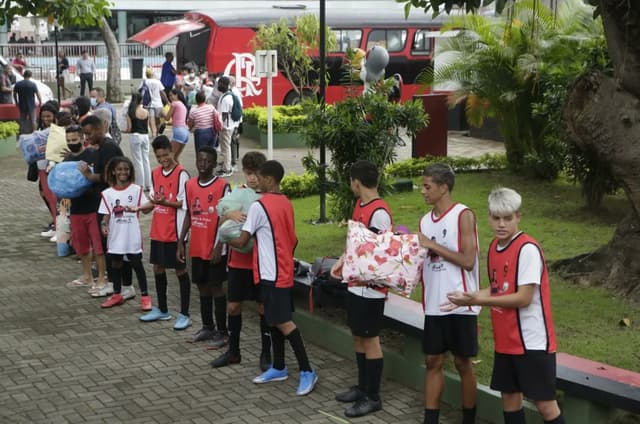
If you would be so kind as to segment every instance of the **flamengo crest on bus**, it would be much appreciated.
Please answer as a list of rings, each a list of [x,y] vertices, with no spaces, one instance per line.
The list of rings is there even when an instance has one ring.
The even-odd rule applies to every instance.
[[[228,62],[224,70],[224,75],[234,75],[236,80],[236,85],[243,97],[259,96],[262,92],[261,83],[261,78],[257,76],[256,67],[256,57],[250,53],[239,53],[233,52],[233,59]]]

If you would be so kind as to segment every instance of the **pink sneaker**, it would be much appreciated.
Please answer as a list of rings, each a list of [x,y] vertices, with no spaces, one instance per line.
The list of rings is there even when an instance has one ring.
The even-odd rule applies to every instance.
[[[111,308],[111,307],[120,305],[124,304],[124,299],[122,295],[120,294],[114,294],[111,296],[103,303],[101,305],[102,308]]]
[[[141,310],[144,311],[150,311],[152,308],[152,301],[150,296],[146,295],[145,296],[141,296]]]

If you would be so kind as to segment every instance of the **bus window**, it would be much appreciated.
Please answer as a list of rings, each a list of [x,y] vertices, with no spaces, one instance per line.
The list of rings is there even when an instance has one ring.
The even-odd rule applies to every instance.
[[[332,30],[335,35],[337,41],[336,48],[333,52],[346,52],[348,48],[354,49],[360,47],[362,36],[362,30],[355,30],[337,29]]]
[[[433,31],[427,30],[417,30],[415,33],[411,53],[413,55],[430,55],[432,52],[433,35],[432,34]]]
[[[369,34],[367,41],[367,50],[368,50],[377,45],[379,45],[386,48],[388,52],[398,52],[403,50],[407,39],[407,31],[403,29],[391,29],[387,30],[381,29],[374,29]]]

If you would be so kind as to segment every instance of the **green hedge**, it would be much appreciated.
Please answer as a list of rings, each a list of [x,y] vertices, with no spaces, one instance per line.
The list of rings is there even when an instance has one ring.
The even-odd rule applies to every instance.
[[[420,158],[414,158],[392,164],[386,167],[385,172],[388,176],[396,178],[411,178],[421,176],[424,169],[428,164],[435,163],[447,163],[457,172],[469,172],[485,170],[493,170],[506,168],[507,163],[505,154],[485,154],[478,158],[448,157],[440,157],[428,156]],[[298,175],[291,173],[285,176],[281,182],[281,191],[291,198],[305,197],[319,193],[319,187],[317,175],[306,171],[303,175]]]
[[[13,121],[6,121],[4,122],[0,122],[0,140],[4,140],[16,135],[19,131],[19,126],[17,122]]]
[[[273,118],[273,133],[280,133],[299,132],[306,118],[302,110],[302,106],[298,105],[292,106],[279,105],[272,108]],[[268,124],[267,119],[267,107],[254,106],[243,110],[243,122],[255,125],[262,131],[266,132]]]

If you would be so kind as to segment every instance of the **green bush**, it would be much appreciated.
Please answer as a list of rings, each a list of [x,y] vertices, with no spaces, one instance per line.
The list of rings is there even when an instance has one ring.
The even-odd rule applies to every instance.
[[[6,121],[4,122],[0,122],[0,140],[4,140],[9,138],[19,133],[19,126],[17,122],[13,121]]]
[[[273,119],[273,133],[282,133],[299,132],[306,119],[301,106],[297,105],[293,106],[280,105],[272,107]],[[268,124],[267,115],[267,107],[254,106],[243,110],[243,121],[248,124],[256,125],[261,131],[266,132]]]
[[[457,172],[469,172],[483,170],[490,170],[503,169],[507,167],[507,160],[505,154],[485,154],[478,158],[448,157],[443,157],[427,156],[419,158],[414,158],[388,165],[385,169],[385,173],[392,177],[400,178],[417,177],[421,176],[424,169],[427,165],[434,163],[444,163],[448,164]]]
[[[298,198],[305,197],[319,193],[318,179],[316,175],[310,172],[306,172],[300,176],[294,173],[287,174],[282,180],[280,184],[280,190],[290,198]]]

